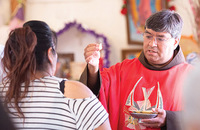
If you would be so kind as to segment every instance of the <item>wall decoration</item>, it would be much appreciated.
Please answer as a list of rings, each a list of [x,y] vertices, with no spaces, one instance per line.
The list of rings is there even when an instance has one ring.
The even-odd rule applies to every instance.
[[[141,53],[142,49],[123,49],[122,52],[122,61],[125,59],[132,59],[138,57],[139,57],[140,53]]]
[[[11,19],[9,23],[9,27],[11,31],[12,30],[16,28],[22,27],[24,22],[25,16],[25,0],[12,0],[10,1],[11,11]]]
[[[127,0],[123,0],[123,4],[120,12],[122,13],[120,14],[126,15],[127,13]]]
[[[167,2],[166,0],[126,0],[127,15],[126,16],[127,22],[128,40],[128,44],[142,44],[143,40],[143,38],[142,34],[144,31],[144,27],[146,19],[151,15],[151,14],[166,8]]]
[[[109,55],[110,51],[109,50],[110,45],[108,43],[107,37],[102,34],[99,34],[97,33],[93,30],[85,28],[84,27],[82,24],[78,23],[75,20],[74,22],[70,22],[66,24],[65,24],[64,28],[60,30],[57,33],[58,39],[59,41],[59,37],[72,28],[74,28],[79,31],[78,32],[77,37],[81,37],[83,40],[87,33],[87,35],[89,35],[93,36],[95,38],[92,43],[99,43],[101,42],[103,47],[102,52],[101,50],[102,54],[101,57],[102,55],[101,61],[103,58],[103,60],[101,63],[100,61],[102,68],[108,68],[110,66]],[[71,35],[73,34],[69,33],[68,36],[66,35],[63,37],[72,37]],[[82,52],[80,55],[80,50],[78,56],[79,58],[81,54],[82,56],[83,54]],[[81,41],[80,41],[81,43],[79,44],[85,44]],[[81,48],[81,50],[84,50],[84,48]],[[73,50],[73,48],[69,48],[72,50]],[[67,42],[71,42],[69,41],[64,41]],[[67,43],[70,44],[74,44],[72,43]],[[87,44],[89,44],[88,42]],[[75,60],[76,62],[76,59]]]
[[[63,58],[61,59],[65,62],[60,64],[64,64],[64,70],[63,67],[59,68],[60,76],[58,77],[61,77],[73,80],[77,80],[81,77],[79,77],[86,65],[86,62],[84,56],[84,49],[88,44],[93,43],[102,43],[102,50],[100,51],[99,68],[101,70],[104,68],[108,68],[110,64],[109,57],[109,53],[110,53],[109,49],[110,45],[108,43],[106,36],[97,33],[93,30],[86,28],[86,26],[81,24],[74,21],[75,22],[70,22],[65,24],[63,28],[56,33],[58,38],[57,51],[58,53],[67,55],[68,54],[73,54],[73,61],[71,60],[66,56],[64,56],[68,59]],[[62,61],[60,59],[60,57],[58,61]]]

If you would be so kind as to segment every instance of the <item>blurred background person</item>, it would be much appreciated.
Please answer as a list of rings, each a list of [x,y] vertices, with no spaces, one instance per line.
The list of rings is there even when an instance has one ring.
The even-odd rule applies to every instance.
[[[183,95],[184,93],[183,97],[184,109],[181,116],[179,117],[184,121],[179,125],[181,126],[185,129],[183,130],[199,130],[200,128],[200,93],[200,85],[198,84],[200,79],[200,63],[199,63],[195,65],[195,69],[190,73],[188,75],[186,80],[185,81]]]

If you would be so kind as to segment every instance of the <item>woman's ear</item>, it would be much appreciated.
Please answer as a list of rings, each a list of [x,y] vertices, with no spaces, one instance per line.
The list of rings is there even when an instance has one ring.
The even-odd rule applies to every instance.
[[[53,64],[53,60],[54,56],[52,52],[52,48],[51,46],[48,50],[48,58],[51,64]]]

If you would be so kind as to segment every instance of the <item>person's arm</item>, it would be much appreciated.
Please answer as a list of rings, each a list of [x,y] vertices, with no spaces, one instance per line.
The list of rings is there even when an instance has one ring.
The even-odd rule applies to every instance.
[[[78,105],[80,105],[79,107],[81,108],[83,104],[88,104],[88,106],[86,105],[90,112],[95,111],[97,112],[95,112],[98,116],[94,115],[96,114],[91,114],[89,119],[95,119],[92,122],[95,130],[111,130],[110,124],[109,122],[108,115],[106,111],[102,105],[96,97],[95,98],[94,100],[93,94],[85,85],[77,81],[71,81],[67,80],[69,81],[65,81],[65,86],[64,93],[65,97],[71,98],[74,99],[84,99],[84,103],[82,102],[83,103]],[[95,105],[95,106],[93,105],[94,103]],[[98,110],[98,111],[95,110],[99,109]],[[91,98],[92,96],[93,98]],[[91,99],[88,99],[89,98]]]
[[[84,49],[84,53],[85,59],[87,63],[87,65],[80,78],[80,82],[81,82],[90,88],[93,93],[97,96],[99,92],[100,88],[100,78],[99,65],[100,51],[99,53],[100,49],[100,45],[98,44],[90,44]]]
[[[96,80],[96,82],[87,81],[90,80],[93,78],[89,77],[88,67],[86,66],[82,74],[81,75],[80,80],[79,81],[86,85],[97,97],[99,94],[101,84],[101,80],[100,71],[97,72],[97,77],[96,78],[98,79],[93,79],[94,81]]]
[[[102,125],[95,129],[96,130],[111,130],[110,123],[108,119],[102,124]]]

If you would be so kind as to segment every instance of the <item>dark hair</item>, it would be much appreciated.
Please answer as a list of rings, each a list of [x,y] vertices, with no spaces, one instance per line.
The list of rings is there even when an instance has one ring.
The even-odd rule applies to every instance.
[[[167,10],[164,10],[157,12],[151,15],[146,21],[145,26],[145,30],[146,28],[151,29],[157,32],[166,32],[170,33],[173,38],[177,38],[181,36],[181,34],[183,23],[181,16],[177,13],[173,11]]]
[[[37,65],[36,69],[39,70],[45,70],[46,66],[46,62],[50,63],[49,58],[48,60],[47,52],[50,47],[52,47],[53,52],[55,53],[55,49],[57,42],[57,38],[55,32],[51,30],[49,26],[44,22],[43,21],[39,21],[33,20],[35,21],[29,21],[24,24],[23,27],[29,26],[36,35],[37,39],[37,44],[35,48],[36,61]]]
[[[5,84],[9,84],[8,89],[6,93],[5,100],[5,106],[8,106],[9,102],[11,104],[12,99],[14,99],[14,105],[17,109],[18,113],[21,113],[21,109],[19,107],[18,102],[24,97],[26,92],[27,92],[31,77],[31,74],[34,74],[36,69],[36,59],[34,54],[37,41],[35,33],[29,28],[31,27],[26,27],[24,28],[19,28],[14,30],[10,32],[9,37],[5,45],[3,59],[2,57],[3,68],[6,74],[5,78],[3,78],[3,82],[5,87]],[[21,92],[21,83],[25,83],[26,88],[25,86],[24,92]]]
[[[31,81],[31,78],[35,76],[36,70],[41,71],[45,71],[47,66],[50,62],[48,58],[48,50],[51,46],[52,48],[52,52],[55,53],[55,47],[57,40],[55,33],[53,32],[45,22],[39,21],[27,21],[23,26],[23,28],[18,28],[10,32],[9,37],[5,45],[4,54],[3,59],[2,57],[3,68],[6,74],[5,78],[3,78],[3,82],[4,86],[8,85],[8,89],[5,96],[5,107],[6,105],[8,112],[8,104],[12,105],[10,101],[14,100],[14,106],[17,110],[20,116],[24,117],[23,113],[22,113],[18,103],[19,103],[19,101],[25,97],[28,91],[28,87]],[[21,90],[22,83],[24,83],[24,90]]]

